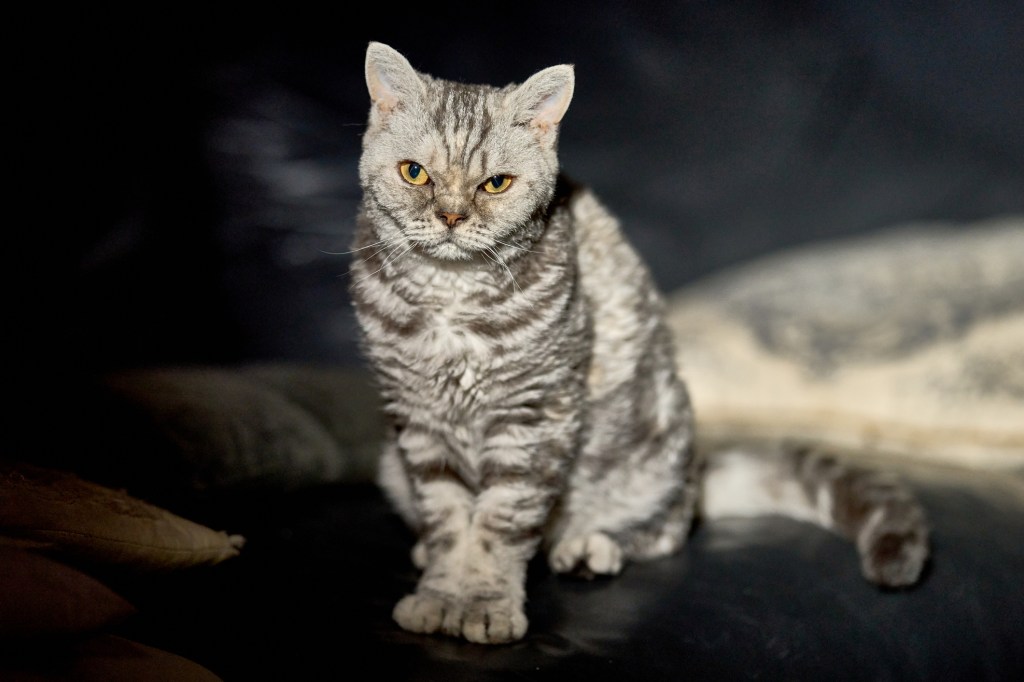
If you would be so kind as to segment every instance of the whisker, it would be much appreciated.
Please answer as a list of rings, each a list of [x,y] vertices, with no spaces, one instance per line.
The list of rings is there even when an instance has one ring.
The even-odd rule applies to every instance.
[[[401,246],[396,247],[394,251],[389,255],[378,269],[362,277],[354,282],[353,284],[357,284],[374,275],[380,272],[389,265],[394,263],[413,249],[415,245],[411,244],[397,256],[393,257],[395,252],[399,250]]]
[[[492,240],[502,245],[529,253],[538,253],[530,249],[503,241],[493,237],[491,237]]]
[[[386,242],[382,247],[369,256],[370,259],[374,258],[384,251],[393,246],[401,246],[402,242],[400,241]]]
[[[491,246],[486,246],[481,253],[485,254],[490,253],[491,257],[490,259],[497,264],[503,267],[508,274],[513,284],[514,291],[522,293],[522,289],[519,286],[507,264],[504,263],[493,250]]]
[[[393,241],[384,239],[386,240],[382,240],[363,248],[367,248],[384,244],[380,248],[368,257],[367,260],[374,258],[383,252],[390,248],[395,247],[399,248],[403,245],[403,241],[397,240]],[[347,271],[338,277],[346,276],[352,274],[352,268]]]
[[[388,241],[383,239],[371,244],[348,251],[340,252],[332,252],[318,249],[318,251],[326,255],[349,255],[364,250],[376,247],[377,246],[385,243]]]

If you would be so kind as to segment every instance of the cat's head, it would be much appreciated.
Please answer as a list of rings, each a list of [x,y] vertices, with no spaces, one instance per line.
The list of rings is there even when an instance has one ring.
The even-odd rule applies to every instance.
[[[553,66],[538,72],[521,84],[500,88],[484,85],[468,85],[434,78],[414,70],[406,58],[389,46],[374,42],[367,48],[365,68],[371,106],[360,165],[361,186],[372,203],[398,227],[401,234],[381,235],[387,239],[401,239],[421,253],[443,260],[469,260],[491,252],[515,236],[552,198],[558,171],[556,147],[558,127],[573,95],[574,75],[571,65]]]

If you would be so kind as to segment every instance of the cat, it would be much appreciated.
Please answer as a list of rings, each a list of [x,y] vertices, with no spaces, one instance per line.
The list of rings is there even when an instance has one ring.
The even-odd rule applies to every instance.
[[[682,547],[698,514],[704,517],[781,514],[820,525],[855,542],[865,578],[882,587],[906,587],[918,581],[930,551],[924,510],[904,485],[877,472],[855,469],[814,451],[785,447],[755,452],[741,447],[702,460],[694,448],[694,413],[663,317],[664,302],[648,269],[612,215],[589,189],[568,179],[560,170],[556,139],[574,91],[574,67],[562,64],[540,70],[521,83],[497,87],[444,80],[416,71],[402,54],[381,42],[368,44],[364,71],[371,104],[358,169],[363,198],[357,217],[350,291],[360,329],[360,346],[376,378],[390,427],[380,461],[379,482],[388,500],[418,536],[411,558],[421,572],[416,590],[396,603],[392,617],[406,631],[451,635],[482,643],[514,642],[526,634],[525,583],[528,562],[542,550],[553,572],[593,577],[617,575],[626,563],[671,555]]]

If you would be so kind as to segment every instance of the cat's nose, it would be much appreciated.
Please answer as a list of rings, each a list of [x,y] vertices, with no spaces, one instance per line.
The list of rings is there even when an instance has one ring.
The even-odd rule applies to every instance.
[[[441,211],[437,213],[437,217],[446,223],[449,228],[455,227],[457,223],[465,219],[466,216],[458,213]]]

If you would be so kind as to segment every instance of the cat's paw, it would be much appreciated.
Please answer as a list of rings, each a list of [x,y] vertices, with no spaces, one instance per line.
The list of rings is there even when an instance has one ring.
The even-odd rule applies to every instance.
[[[421,541],[416,543],[411,552],[411,558],[412,562],[416,568],[422,570],[426,568],[429,562],[428,551],[425,543]]]
[[[435,594],[417,594],[408,595],[398,602],[393,611],[394,620],[405,630],[425,634],[441,633],[466,639],[471,642],[493,644],[505,643],[521,639],[527,630],[528,622],[521,604],[509,598],[470,598],[464,601]]]
[[[873,528],[859,540],[858,545],[861,556],[861,572],[867,580],[881,587],[890,588],[908,587],[918,582],[922,574],[929,555],[927,532],[922,525],[905,528]]]
[[[549,563],[553,570],[559,573],[579,572],[594,575],[615,575],[621,572],[624,560],[622,549],[615,541],[603,533],[596,532],[585,536],[578,536],[560,540],[549,554]]]

